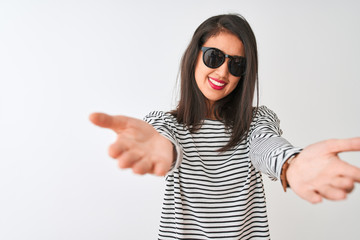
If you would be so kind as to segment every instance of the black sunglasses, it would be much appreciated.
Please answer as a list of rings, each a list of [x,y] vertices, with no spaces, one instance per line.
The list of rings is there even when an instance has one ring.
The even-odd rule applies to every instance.
[[[245,75],[246,63],[246,59],[245,57],[237,56],[231,56],[224,53],[220,50],[216,48],[206,47],[202,47],[201,49],[203,52],[203,61],[206,66],[210,68],[217,68],[221,66],[225,61],[225,58],[229,58],[228,65],[229,72],[233,75],[239,77]]]

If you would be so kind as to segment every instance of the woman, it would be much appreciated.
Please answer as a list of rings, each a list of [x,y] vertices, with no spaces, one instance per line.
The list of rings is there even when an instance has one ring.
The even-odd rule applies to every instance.
[[[246,20],[238,15],[231,14],[211,17],[199,26],[184,54],[181,65],[181,95],[177,108],[169,113],[155,111],[146,116],[144,121],[122,116],[111,116],[99,113],[92,114],[89,119],[96,125],[114,130],[119,138],[109,147],[109,155],[118,160],[119,168],[131,168],[135,173],[142,174],[149,173],[161,176],[166,175],[167,182],[159,233],[159,239],[269,239],[269,234],[263,185],[260,171],[275,179],[280,179],[284,189],[290,186],[294,192],[304,199],[313,203],[319,202],[324,198],[335,200],[344,199],[352,190],[355,182],[360,182],[360,169],[343,162],[337,157],[337,153],[343,151],[360,150],[360,138],[341,140],[330,140],[314,144],[304,149],[294,147],[282,137],[278,119],[275,113],[263,106],[259,107],[252,106],[255,87],[257,83],[257,52],[255,36]]]

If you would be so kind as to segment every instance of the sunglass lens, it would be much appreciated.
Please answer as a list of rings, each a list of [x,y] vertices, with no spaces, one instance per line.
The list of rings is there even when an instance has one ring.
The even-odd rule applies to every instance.
[[[211,68],[216,68],[220,66],[221,66],[225,59],[225,57],[222,52],[216,49],[209,49],[205,51],[203,56],[203,60],[206,66],[210,67]]]
[[[229,61],[229,71],[232,75],[237,76],[239,77],[245,73],[246,63],[246,62],[245,58],[240,58],[234,58]]]

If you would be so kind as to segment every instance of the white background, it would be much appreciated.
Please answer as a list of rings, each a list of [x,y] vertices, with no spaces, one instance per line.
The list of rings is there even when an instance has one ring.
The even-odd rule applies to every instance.
[[[281,119],[285,137],[296,146],[303,147],[313,142],[329,138],[346,138],[360,135],[360,83],[359,79],[360,53],[360,5],[358,1],[241,1],[115,1],[20,1],[2,0],[0,4],[0,239],[8,240],[107,239],[156,239],[164,187],[164,178],[132,175],[131,171],[118,169],[115,162],[107,156],[108,145],[116,138],[112,132],[95,127],[88,120],[88,115],[95,111],[126,115],[141,118],[152,110],[170,110],[176,106],[177,87],[176,82],[181,57],[196,27],[210,16],[225,13],[240,13],[249,21],[257,37],[259,54],[260,102],[276,112]],[[327,202],[317,205],[312,205],[298,198],[291,192],[284,194],[278,182],[271,182],[265,177],[270,229],[273,239],[359,239],[360,185],[344,202]],[[340,154],[347,161],[360,167],[360,153]]]

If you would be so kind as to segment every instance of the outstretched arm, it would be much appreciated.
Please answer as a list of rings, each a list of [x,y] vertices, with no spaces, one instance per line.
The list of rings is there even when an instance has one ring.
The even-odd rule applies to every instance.
[[[97,126],[113,130],[117,135],[117,139],[109,148],[109,155],[113,158],[117,160],[120,168],[131,168],[135,174],[144,174],[148,173],[163,176],[170,170],[175,156],[172,143],[166,138],[159,133],[149,124],[144,121],[137,119],[124,116],[112,116],[102,113],[94,113],[89,116],[90,121]]]
[[[346,198],[347,194],[353,190],[355,182],[360,182],[360,169],[345,162],[339,158],[338,153],[349,151],[360,151],[360,138],[354,138],[350,139],[336,139],[319,142],[311,145],[307,147],[293,159],[286,173],[287,180],[292,190],[302,198],[312,203],[316,203],[321,202],[323,197],[330,200],[341,200]]]

